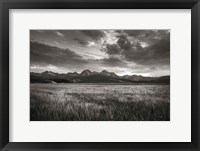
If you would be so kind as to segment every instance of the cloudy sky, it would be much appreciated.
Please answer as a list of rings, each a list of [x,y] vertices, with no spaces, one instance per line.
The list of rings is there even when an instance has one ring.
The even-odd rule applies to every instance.
[[[75,72],[79,73],[86,69],[99,72],[103,70],[106,70],[110,72],[114,72],[118,75],[131,75],[133,74],[147,76],[157,76],[170,75],[170,30],[30,30],[30,63],[31,72],[43,72],[47,70],[59,73]]]

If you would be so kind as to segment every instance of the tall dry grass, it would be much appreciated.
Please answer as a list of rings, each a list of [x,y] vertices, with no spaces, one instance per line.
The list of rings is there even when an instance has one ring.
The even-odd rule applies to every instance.
[[[30,120],[33,121],[170,121],[170,90],[169,85],[89,85],[62,84],[58,85],[54,84],[31,84],[30,105]]]

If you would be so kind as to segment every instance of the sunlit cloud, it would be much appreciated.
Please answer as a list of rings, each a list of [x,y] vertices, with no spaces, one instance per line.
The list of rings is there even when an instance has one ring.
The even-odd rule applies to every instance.
[[[64,36],[61,32],[57,31],[56,30],[56,34],[59,36],[64,37]]]
[[[108,44],[116,44],[116,43],[118,39],[116,36],[117,34],[112,30],[107,30],[109,31],[104,31],[105,35],[103,43],[104,42]],[[101,41],[102,43],[102,40]]]
[[[140,42],[140,45],[144,48],[150,46],[148,44],[144,42]]]
[[[92,41],[88,41],[88,47],[91,47],[96,46],[96,43]]]

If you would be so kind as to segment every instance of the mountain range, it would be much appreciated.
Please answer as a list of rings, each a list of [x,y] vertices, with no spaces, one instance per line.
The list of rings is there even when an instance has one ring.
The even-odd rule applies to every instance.
[[[169,84],[170,82],[170,76],[152,77],[146,77],[139,75],[129,75],[119,76],[117,75],[113,72],[109,72],[105,70],[104,70],[100,72],[93,71],[93,72],[89,70],[85,70],[80,73],[80,74],[76,72],[71,72],[64,74],[63,72],[62,74],[51,72],[53,71],[46,71],[41,73],[37,73],[31,72],[30,75],[30,82],[33,83],[158,83]]]

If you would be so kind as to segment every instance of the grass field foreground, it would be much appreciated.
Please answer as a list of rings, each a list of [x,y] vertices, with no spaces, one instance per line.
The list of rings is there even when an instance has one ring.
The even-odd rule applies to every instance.
[[[30,93],[30,120],[33,121],[170,121],[170,85],[118,85],[84,84],[31,84]]]

